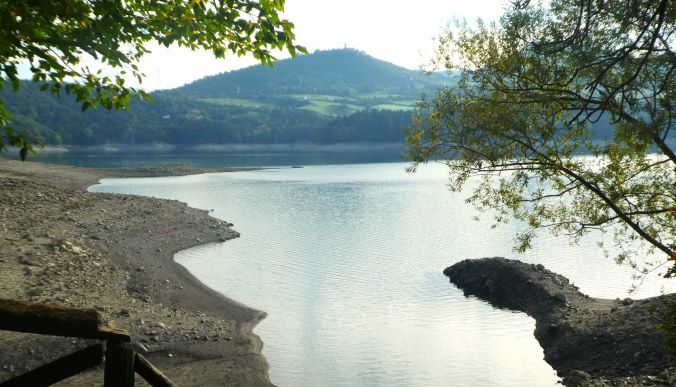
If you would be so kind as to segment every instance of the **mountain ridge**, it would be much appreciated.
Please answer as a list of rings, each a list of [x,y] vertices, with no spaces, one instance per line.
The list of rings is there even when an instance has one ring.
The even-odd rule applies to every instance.
[[[83,112],[72,96],[65,95],[60,98],[39,90],[39,85],[24,80],[19,91],[1,90],[0,96],[15,116],[9,126],[51,145],[66,145],[145,144],[160,143],[180,145],[197,144],[248,144],[315,143],[322,144],[368,142],[402,142],[402,128],[409,124],[417,93],[434,91],[443,76],[427,77],[421,73],[378,60],[356,50],[329,50],[281,61],[273,68],[257,66],[201,79],[179,88],[152,93],[155,104],[133,100],[130,111],[110,112],[100,108]],[[234,84],[246,84],[247,88],[235,88]],[[204,85],[214,86],[205,91]]]
[[[439,85],[443,78],[438,74],[427,76],[420,71],[410,70],[370,56],[364,52],[355,49],[345,48],[344,49],[318,50],[311,54],[298,56],[292,59],[278,60],[272,67],[257,65],[205,77],[169,91],[202,96],[245,96],[266,93],[274,95],[287,94],[328,94],[353,97],[355,93],[389,92],[406,94],[433,88]]]

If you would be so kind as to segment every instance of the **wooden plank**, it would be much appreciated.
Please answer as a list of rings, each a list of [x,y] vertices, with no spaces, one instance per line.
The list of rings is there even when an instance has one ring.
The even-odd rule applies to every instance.
[[[158,369],[154,366],[144,357],[136,352],[134,367],[135,371],[153,387],[178,387],[178,385],[172,381]]]
[[[123,342],[130,342],[131,338],[129,334],[126,330],[105,325],[98,327],[98,333],[96,338],[104,340],[118,341]]]
[[[96,365],[100,364],[103,359],[103,344],[96,344],[61,358],[14,378],[0,384],[0,387],[47,386],[72,376]]]
[[[70,308],[59,305],[41,304],[12,300],[0,299],[0,329],[14,331],[41,334],[76,337],[91,337],[94,333],[98,333],[99,315],[94,309],[80,309]]]
[[[134,387],[134,367],[135,353],[130,344],[114,341],[108,341],[106,351],[104,375],[104,387]]]
[[[0,299],[0,330],[4,330],[40,334],[61,336],[124,341],[131,341],[128,333],[123,330],[105,326],[100,326],[100,317],[95,309],[85,309],[69,308],[61,305],[43,304],[12,300]]]

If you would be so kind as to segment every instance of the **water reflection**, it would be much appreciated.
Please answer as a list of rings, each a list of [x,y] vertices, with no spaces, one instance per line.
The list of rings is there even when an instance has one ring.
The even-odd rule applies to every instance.
[[[555,386],[557,379],[553,370],[543,360],[542,350],[533,336],[534,321],[523,314],[494,308],[476,299],[464,297],[440,272],[448,265],[468,257],[507,256],[540,263],[571,278],[583,291],[598,297],[624,297],[631,282],[631,271],[602,258],[592,238],[572,248],[566,240],[545,237],[525,256],[511,252],[513,228],[490,229],[489,224],[470,220],[474,214],[459,195],[451,195],[446,189],[446,170],[433,165],[412,176],[404,173],[405,163],[329,166],[170,178],[109,180],[95,190],[130,193],[179,199],[199,208],[214,208],[216,216],[232,222],[243,237],[223,244],[200,246],[177,254],[177,260],[213,289],[270,314],[255,330],[265,342],[264,353],[269,362],[272,381],[281,386],[420,386],[424,385],[501,386]],[[654,295],[665,282],[654,280],[642,288],[642,296]]]

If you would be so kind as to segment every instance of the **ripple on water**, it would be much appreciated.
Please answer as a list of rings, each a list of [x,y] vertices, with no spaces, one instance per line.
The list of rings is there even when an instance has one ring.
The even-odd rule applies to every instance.
[[[426,385],[491,386],[554,386],[558,380],[554,372],[543,360],[542,350],[533,336],[534,321],[524,314],[496,309],[481,300],[467,298],[440,273],[446,267],[464,258],[500,255],[542,264],[567,276],[592,296],[623,297],[630,283],[628,271],[602,259],[593,239],[573,248],[560,238],[541,238],[530,253],[517,256],[511,249],[516,225],[490,229],[490,218],[477,223],[470,219],[476,214],[463,201],[463,196],[450,194],[445,187],[446,171],[432,167],[414,176],[403,174],[403,164],[382,164],[370,166],[323,166],[265,172],[206,175],[182,185],[179,179],[155,179],[126,185],[124,180],[107,180],[99,190],[175,198],[203,208],[215,208],[214,215],[233,222],[242,237],[225,243],[196,247],[177,254],[177,260],[208,285],[234,299],[269,313],[255,330],[265,342],[264,353],[270,364],[271,381],[281,386],[411,386]],[[645,297],[660,290],[658,280],[643,293]]]

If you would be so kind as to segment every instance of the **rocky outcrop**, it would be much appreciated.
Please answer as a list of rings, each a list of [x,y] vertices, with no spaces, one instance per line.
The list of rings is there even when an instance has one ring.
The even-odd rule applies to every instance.
[[[444,274],[467,295],[474,295],[497,306],[525,312],[536,320],[535,336],[544,350],[545,359],[559,374],[567,385],[579,385],[592,379],[603,380],[611,385],[676,385],[676,379],[673,372],[676,367],[676,360],[668,354],[665,344],[665,336],[658,329],[661,319],[661,312],[667,302],[676,302],[675,294],[640,300],[607,300],[591,298],[584,294],[566,278],[537,265],[501,258],[484,258],[473,260],[464,260],[444,270]]]

